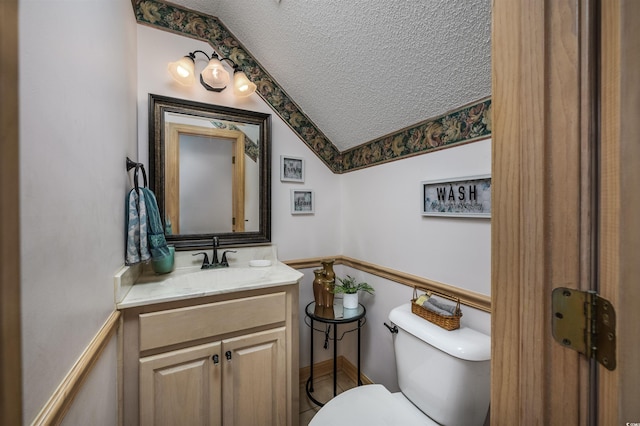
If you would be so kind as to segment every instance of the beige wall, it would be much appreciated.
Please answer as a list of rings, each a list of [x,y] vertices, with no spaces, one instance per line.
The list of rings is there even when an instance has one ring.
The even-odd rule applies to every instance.
[[[491,219],[427,217],[421,215],[421,181],[487,174],[491,173],[491,139],[468,144],[345,174],[343,178],[342,244],[344,255],[485,295],[490,295]],[[397,305],[409,302],[413,293],[412,289],[385,279],[345,268],[344,274],[350,274],[376,287],[375,297],[364,297],[368,311],[368,323],[362,339],[362,364],[364,373],[375,382],[384,384],[392,390],[398,390],[392,339],[383,322],[388,321],[388,313]],[[463,305],[462,325],[471,326],[490,335],[490,314]],[[355,342],[345,347],[349,359],[355,360]]]
[[[113,274],[123,264],[123,201],[130,184],[125,167],[125,156],[136,157],[135,62],[136,43],[135,23],[130,0],[96,0],[50,1],[21,0],[19,4],[20,50],[20,167],[22,307],[24,422],[30,424],[114,309],[113,294]],[[93,385],[82,388],[78,397],[80,401],[92,401],[93,409],[72,410],[76,424],[112,425],[116,410],[115,365],[116,355],[112,344],[99,361],[89,380]]]

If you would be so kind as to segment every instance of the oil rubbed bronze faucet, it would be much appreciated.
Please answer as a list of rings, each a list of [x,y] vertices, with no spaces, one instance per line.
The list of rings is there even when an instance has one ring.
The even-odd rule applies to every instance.
[[[227,250],[223,252],[221,261],[218,260],[219,237],[213,237],[213,248],[212,261],[210,264],[209,261],[208,254],[205,252],[200,252],[192,255],[194,256],[199,255],[204,255],[203,263],[202,264],[201,269],[209,269],[227,267],[229,266],[227,258],[227,252],[236,253],[236,250]]]

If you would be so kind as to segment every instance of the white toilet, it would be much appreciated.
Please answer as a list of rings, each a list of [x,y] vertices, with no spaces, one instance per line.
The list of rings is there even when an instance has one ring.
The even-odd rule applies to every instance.
[[[365,385],[348,390],[329,401],[313,418],[308,426],[378,426],[387,425],[400,426],[423,425],[483,425],[488,411],[490,400],[490,337],[478,331],[465,327],[451,331],[443,329],[412,313],[410,302],[391,310],[389,320],[397,326],[398,332],[394,338],[394,343],[398,381],[401,392],[391,393],[381,385]]]

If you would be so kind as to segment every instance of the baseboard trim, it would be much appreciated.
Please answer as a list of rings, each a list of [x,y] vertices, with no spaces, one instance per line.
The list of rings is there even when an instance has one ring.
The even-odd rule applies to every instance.
[[[342,372],[348,377],[352,380],[357,383],[357,377],[358,379],[357,371],[357,367],[355,366],[345,358],[343,358],[342,367]],[[361,381],[363,385],[372,384],[374,382],[370,379],[361,371]]]
[[[337,371],[342,372],[348,377],[355,382],[357,382],[357,368],[347,359],[341,355],[336,360]],[[314,377],[316,378],[328,375],[333,373],[333,359],[328,360],[313,364],[314,368]],[[299,369],[299,380],[300,384],[305,384],[310,375],[310,365]],[[373,381],[361,372],[361,380],[363,384],[373,384]]]
[[[444,293],[460,299],[460,303],[490,313],[491,313],[491,298],[485,295],[467,290],[447,284],[421,277],[395,270],[390,268],[341,255],[312,258],[284,261],[282,262],[295,269],[304,269],[321,267],[321,261],[328,258],[335,258],[335,264],[339,265],[341,264],[414,288],[421,290],[431,290]]]
[[[111,337],[118,327],[120,315],[120,311],[113,311],[107,320],[84,351],[46,404],[32,423],[32,425],[57,425],[61,423],[64,417],[81,387],[84,381],[92,370],[96,362],[109,342]]]

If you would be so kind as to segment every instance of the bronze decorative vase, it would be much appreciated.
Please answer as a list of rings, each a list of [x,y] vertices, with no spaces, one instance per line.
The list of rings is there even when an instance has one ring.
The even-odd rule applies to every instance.
[[[324,273],[324,286],[322,294],[323,294],[323,306],[328,308],[333,307],[334,299],[334,295],[333,291],[335,283],[335,273],[333,267],[335,259],[325,259],[321,261]]]
[[[316,269],[312,272],[314,272],[315,277],[313,281],[313,289],[314,299],[316,306],[323,307],[324,305],[324,298],[323,294],[325,285],[325,280],[324,276],[325,270],[323,269]]]
[[[327,281],[335,282],[335,273],[333,267],[335,260],[336,259],[326,259],[321,261],[325,274],[325,279],[329,280]]]
[[[334,279],[330,281],[326,278],[322,281],[324,281],[324,285],[323,298],[324,296],[323,306],[327,308],[333,307],[334,299],[334,295],[333,290],[335,283]]]

